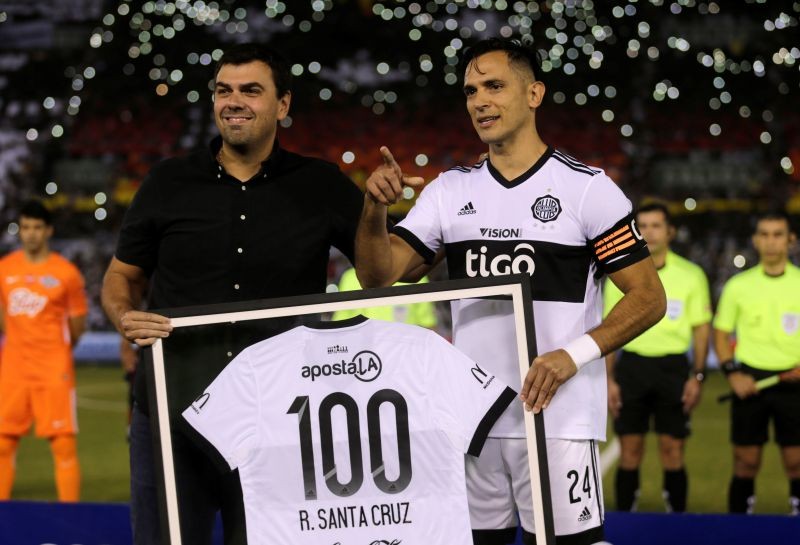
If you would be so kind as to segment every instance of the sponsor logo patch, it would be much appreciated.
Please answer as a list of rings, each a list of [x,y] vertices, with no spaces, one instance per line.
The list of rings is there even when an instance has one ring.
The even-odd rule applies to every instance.
[[[531,208],[534,218],[535,218],[544,223],[556,220],[560,214],[562,210],[559,199],[556,198],[549,194],[544,196],[537,198]]]
[[[8,297],[8,313],[10,316],[23,315],[27,315],[32,318],[39,314],[44,308],[48,301],[48,297],[37,293],[26,288],[15,288],[10,293]]]
[[[479,229],[482,237],[493,239],[500,239],[519,238],[521,235],[521,228],[491,228],[483,227]]]
[[[210,393],[205,392],[199,396],[194,401],[191,406],[195,413],[199,414],[202,409],[208,401],[210,397]]]
[[[478,277],[500,276],[525,272],[532,276],[535,269],[535,264],[533,259],[534,249],[532,245],[527,243],[520,243],[515,246],[513,255],[505,254],[487,255],[487,246],[482,246],[477,253],[470,249],[466,250],[466,273],[469,278]]]
[[[343,360],[339,362],[320,364],[312,364],[306,365],[301,368],[301,374],[302,378],[309,378],[313,381],[320,377],[352,375],[357,379],[363,382],[370,382],[376,379],[380,374],[382,370],[382,363],[378,355],[371,351],[365,350],[356,354],[350,362]]]
[[[55,277],[51,275],[47,275],[40,277],[39,282],[44,286],[48,288],[56,287],[60,284],[59,280]]]
[[[459,216],[476,214],[478,212],[477,211],[474,207],[472,202],[470,201],[465,205],[461,208],[457,214]]]

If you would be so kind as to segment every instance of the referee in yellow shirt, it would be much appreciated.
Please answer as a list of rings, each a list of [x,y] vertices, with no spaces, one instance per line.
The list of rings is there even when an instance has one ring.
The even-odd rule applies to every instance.
[[[659,451],[663,470],[663,495],[668,512],[683,512],[686,508],[688,485],[684,462],[684,443],[689,434],[689,414],[700,401],[710,334],[711,313],[708,282],[701,268],[671,251],[670,244],[675,232],[668,210],[664,205],[656,203],[640,207],[637,213],[637,225],[647,244],[667,296],[667,313],[658,323],[623,347],[619,354],[610,354],[606,357],[608,382],[608,405],[614,420],[614,428],[620,442],[620,459],[615,479],[617,509],[623,511],[635,510],[639,486],[639,470],[644,454],[644,439],[653,416],[655,430],[659,437]],[[622,297],[622,293],[610,282],[606,281],[604,292],[604,313],[608,313]],[[691,370],[686,355],[691,346],[694,363]]]
[[[800,381],[783,382],[760,392],[756,390],[755,381],[800,366],[800,269],[789,262],[788,251],[797,238],[791,230],[788,216],[780,212],[763,215],[758,219],[752,241],[760,260],[756,266],[734,276],[725,284],[714,322],[715,348],[735,396],[731,406],[731,435],[734,457],[734,473],[729,490],[729,511],[735,513],[751,513],[755,502],[755,481],[761,462],[762,448],[768,437],[769,420],[774,421],[776,443],[780,446],[785,471],[790,482],[790,508],[793,515],[800,515]],[[734,353],[731,343],[731,334],[736,334],[736,347]]]

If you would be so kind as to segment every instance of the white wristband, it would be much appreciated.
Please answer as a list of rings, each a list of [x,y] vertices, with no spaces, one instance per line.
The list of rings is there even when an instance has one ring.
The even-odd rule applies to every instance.
[[[598,345],[589,334],[585,334],[575,339],[565,346],[564,349],[571,357],[579,370],[592,361],[599,359],[602,354]]]

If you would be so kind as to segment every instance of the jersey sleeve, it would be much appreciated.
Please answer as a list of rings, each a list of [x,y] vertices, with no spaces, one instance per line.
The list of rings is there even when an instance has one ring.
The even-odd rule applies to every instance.
[[[707,279],[703,271],[698,268],[695,272],[695,277],[694,288],[688,297],[687,314],[689,324],[693,327],[711,322],[712,317],[709,287]]]
[[[713,322],[715,328],[728,333],[733,332],[736,328],[738,317],[738,301],[736,285],[735,281],[729,281],[723,289],[717,308],[717,312]]]
[[[581,215],[587,240],[589,240],[593,258],[596,262],[599,274],[610,274],[649,257],[649,252],[642,236],[637,229],[631,203],[617,185],[607,175],[599,174],[593,178],[584,195],[581,204]]]
[[[439,210],[438,195],[441,178],[437,178],[425,187],[418,197],[415,204],[403,220],[393,227],[392,233],[404,240],[424,259],[427,264],[432,264],[437,252],[443,244],[443,235]]]
[[[249,361],[246,350],[235,357],[206,389],[182,414],[185,420],[219,452],[233,470],[246,460],[257,444],[257,422],[260,408],[257,396],[255,376]]]
[[[350,179],[335,166],[335,171],[329,203],[329,208],[332,219],[332,244],[346,256],[351,263],[355,263],[355,237],[363,205],[364,195]]]
[[[66,284],[67,290],[67,315],[72,318],[84,316],[88,313],[88,303],[85,289],[84,280],[79,270],[74,265],[69,264],[69,276]]]
[[[125,213],[119,235],[115,257],[124,263],[141,268],[148,277],[155,270],[160,240],[160,230],[159,212],[162,200],[158,185],[162,182],[159,178],[158,164],[145,178],[139,187],[128,209]]]
[[[426,386],[426,395],[432,407],[432,416],[439,428],[447,433],[450,439],[459,450],[474,456],[478,456],[494,423],[516,397],[516,392],[506,385],[487,368],[474,362],[438,335],[431,332],[429,340],[426,344],[424,358],[429,361]]]

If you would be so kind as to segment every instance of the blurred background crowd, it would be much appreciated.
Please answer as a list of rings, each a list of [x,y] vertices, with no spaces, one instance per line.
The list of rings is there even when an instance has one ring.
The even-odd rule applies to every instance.
[[[541,76],[547,87],[547,98],[537,117],[545,141],[585,162],[604,168],[635,202],[650,198],[666,199],[680,226],[674,248],[706,269],[716,299],[725,279],[755,261],[748,240],[753,212],[769,206],[786,206],[792,215],[800,213],[800,111],[797,107],[800,55],[796,38],[800,6],[797,2],[591,1],[432,0],[387,2],[328,0],[285,2],[274,0],[233,1],[3,0],[0,11],[0,254],[16,244],[16,205],[29,196],[43,196],[56,212],[56,249],[76,262],[85,275],[91,300],[90,329],[110,329],[99,307],[99,286],[124,211],[151,164],[206,144],[214,133],[209,91],[213,63],[227,43],[250,40],[266,41],[286,52],[292,62],[295,79],[292,112],[278,138],[285,147],[337,163],[358,184],[379,162],[378,146],[388,144],[405,169],[431,179],[452,165],[473,163],[483,150],[466,117],[456,64],[460,50],[475,39],[498,34],[531,40],[545,59]],[[332,268],[332,283],[340,271]]]

